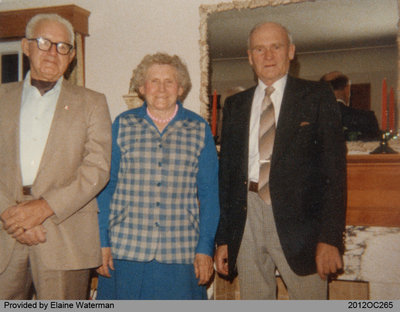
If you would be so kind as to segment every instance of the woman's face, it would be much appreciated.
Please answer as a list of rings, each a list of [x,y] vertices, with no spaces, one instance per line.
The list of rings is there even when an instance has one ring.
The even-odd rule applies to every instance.
[[[178,96],[183,95],[183,88],[178,85],[177,72],[173,66],[169,65],[153,64],[155,65],[150,66],[147,72],[144,85],[139,88],[139,90],[144,97],[150,110],[157,111],[169,111],[174,109]]]

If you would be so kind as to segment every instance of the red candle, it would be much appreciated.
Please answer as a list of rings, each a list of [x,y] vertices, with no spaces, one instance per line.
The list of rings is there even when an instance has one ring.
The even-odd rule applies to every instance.
[[[393,87],[390,88],[389,101],[389,127],[390,131],[394,131],[395,125],[395,114],[394,97],[394,92]]]
[[[213,97],[212,108],[212,112],[211,127],[212,133],[214,137],[216,136],[217,128],[217,92],[218,91],[214,90]]]
[[[386,131],[387,129],[387,89],[386,78],[384,78],[382,85],[382,123],[381,127],[383,131]]]

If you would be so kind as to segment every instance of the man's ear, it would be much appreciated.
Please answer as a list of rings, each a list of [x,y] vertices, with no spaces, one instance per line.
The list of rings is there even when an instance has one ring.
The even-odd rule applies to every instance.
[[[248,60],[250,65],[253,66],[252,56],[251,55],[251,51],[249,49],[247,50]]]
[[[69,63],[71,63],[74,58],[76,54],[76,52],[75,48],[73,49],[72,49],[69,55]]]
[[[21,47],[24,54],[28,57],[29,57],[29,41],[25,38],[23,38],[21,42]]]
[[[289,59],[292,60],[294,59],[295,53],[295,46],[294,44],[290,44],[289,49]]]

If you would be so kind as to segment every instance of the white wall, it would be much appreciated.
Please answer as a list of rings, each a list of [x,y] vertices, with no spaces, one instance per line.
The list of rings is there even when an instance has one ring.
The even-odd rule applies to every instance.
[[[86,86],[95,90],[105,93],[108,101],[112,118],[127,108],[121,96],[128,93],[132,71],[146,54],[161,51],[171,54],[177,54],[187,63],[193,86],[191,91],[185,102],[186,107],[198,113],[200,112],[200,54],[199,41],[200,37],[199,28],[200,21],[199,8],[200,4],[216,4],[222,0],[95,0],[0,0],[0,11],[12,10],[61,5],[74,4],[91,12],[89,19],[89,31],[90,35],[86,40]]]
[[[351,83],[371,83],[371,107],[375,112],[380,124],[381,110],[382,82],[383,78],[387,78],[388,92],[391,85],[396,93],[397,81],[397,49],[394,47],[387,48],[379,48],[337,52],[297,55],[296,62],[298,65],[298,77],[313,80],[319,80],[324,73],[336,70],[341,71],[350,77]],[[233,60],[219,60],[212,63],[212,90],[217,89],[224,99],[224,93],[229,93],[228,89],[237,86],[249,87],[255,84],[254,75],[248,63],[247,59],[235,59]]]
[[[218,4],[229,0],[67,0],[0,0],[0,11],[12,10],[71,4],[77,5],[91,12],[89,19],[89,31],[90,35],[86,40],[86,86],[95,90],[105,93],[109,104],[112,118],[127,108],[122,96],[128,93],[130,79],[134,68],[146,54],[162,51],[172,54],[177,54],[187,63],[193,86],[185,102],[186,107],[196,112],[200,113],[200,49],[199,44],[200,36],[199,27],[200,23],[199,6],[203,4]],[[373,73],[367,77],[374,77],[375,81],[367,80],[374,84],[372,99],[373,106],[378,105],[380,95],[374,91],[378,86],[383,77],[387,77],[389,86],[396,86],[397,52],[381,50],[375,59],[368,61],[364,56],[356,55],[348,56],[351,60],[351,72],[348,65],[343,65],[343,56],[335,57],[331,55],[321,55],[317,67],[310,66],[309,55],[301,56],[301,69],[300,76],[317,80],[323,72],[338,69],[348,74],[353,82],[362,82],[361,77],[366,77],[365,71]],[[224,74],[225,78],[217,80],[219,84],[244,84],[248,86],[253,84],[253,73],[247,64],[247,60],[242,60],[238,65],[231,63],[227,69],[229,73]],[[214,87],[221,88],[214,80]],[[235,2],[247,2],[244,0],[238,0]],[[381,112],[377,112],[378,120]]]

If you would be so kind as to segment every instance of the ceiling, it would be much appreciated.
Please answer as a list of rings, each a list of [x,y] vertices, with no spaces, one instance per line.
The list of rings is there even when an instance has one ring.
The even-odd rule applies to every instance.
[[[210,59],[217,59],[246,57],[246,50],[248,33],[255,24],[265,21],[272,21],[281,23],[292,33],[297,53],[302,53],[353,48],[383,46],[394,46],[396,43],[399,15],[397,0],[318,0],[311,2],[305,2],[283,5],[262,7],[254,9],[244,9],[213,13],[208,18],[208,41],[210,48]]]

